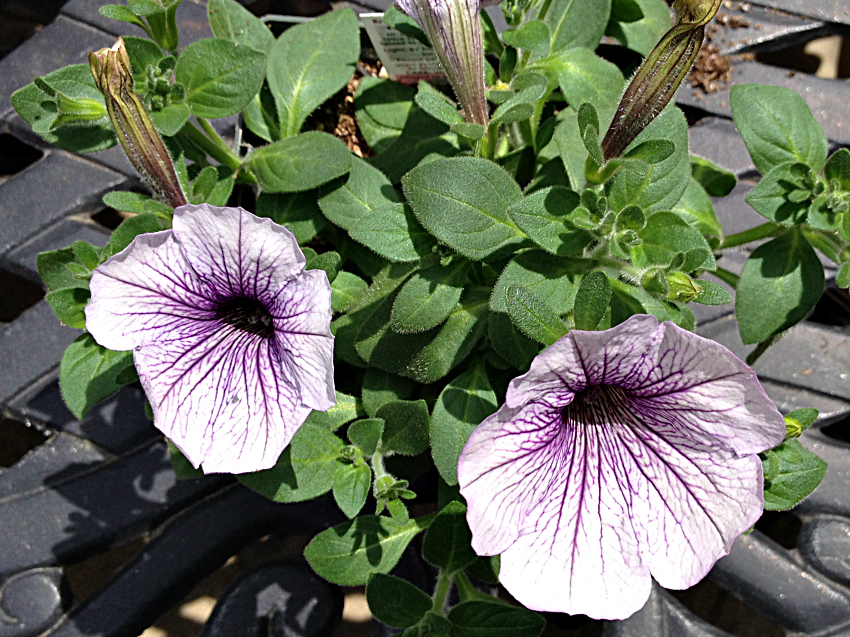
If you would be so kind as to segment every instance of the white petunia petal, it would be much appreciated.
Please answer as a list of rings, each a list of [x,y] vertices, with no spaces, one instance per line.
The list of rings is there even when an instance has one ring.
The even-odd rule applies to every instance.
[[[311,410],[302,405],[296,390],[282,374],[281,353],[274,342],[219,323],[197,324],[193,334],[183,333],[173,340],[164,340],[142,347],[133,354],[143,386],[154,411],[155,423],[183,452],[194,466],[202,465],[205,472],[227,471],[233,474],[270,468]]]
[[[282,285],[302,271],[306,260],[294,237],[286,228],[267,219],[262,219],[240,208],[217,208],[207,204],[182,206],[174,211],[173,231],[194,271],[211,293],[224,300],[241,297],[256,299],[268,305]]]
[[[87,328],[99,344],[112,350],[123,351],[158,340],[167,335],[173,335],[190,328],[193,323],[209,321],[214,318],[215,301],[198,279],[186,260],[171,231],[138,235],[127,248],[96,269],[90,281],[92,297],[85,309]]]
[[[659,325],[653,317],[635,317],[606,332],[572,332],[537,357],[527,374],[511,382],[506,404],[474,430],[460,456],[457,479],[468,504],[467,518],[478,554],[502,554],[500,580],[519,601],[536,610],[582,613],[598,618],[621,619],[640,609],[649,594],[652,574],[664,587],[684,588],[695,584],[730,547],[735,538],[755,523],[763,508],[763,474],[756,453],[780,443],[784,435],[784,420],[763,392],[753,372],[724,348],[667,323]]]

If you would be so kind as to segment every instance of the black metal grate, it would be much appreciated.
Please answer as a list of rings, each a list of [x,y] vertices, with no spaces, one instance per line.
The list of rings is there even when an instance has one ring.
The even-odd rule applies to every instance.
[[[14,428],[23,446],[7,453],[10,467],[0,472],[0,637],[75,636],[135,637],[230,557],[267,534],[308,536],[340,519],[332,500],[284,506],[271,504],[225,477],[176,482],[162,438],[143,417],[141,389],[129,386],[79,422],[62,405],[56,380],[59,357],[78,332],[61,325],[37,293],[32,304],[0,326],[0,402],[5,418],[0,424],[0,439],[6,440]],[[551,617],[549,635],[628,637],[769,636],[790,633],[803,636],[850,635],[850,304],[844,293],[830,292],[811,319],[795,328],[755,366],[768,391],[783,411],[805,406],[818,407],[823,417],[801,440],[831,463],[822,488],[790,514],[765,516],[751,535],[741,537],[704,583],[687,592],[671,594],[656,587],[646,607],[629,620],[602,624],[585,618]],[[98,16],[99,0],[69,0],[56,20],[0,60],[0,147],[10,143],[21,151],[0,187],[0,270],[37,283],[34,258],[39,251],[62,247],[79,238],[102,246],[108,235],[89,219],[100,220],[102,193],[138,185],[132,170],[117,148],[80,158],[41,143],[10,109],[9,94],[37,75],[82,60],[88,49],[107,45],[126,27]],[[757,82],[787,86],[804,95],[834,146],[850,145],[850,81],[822,79],[771,64],[770,53],[829,35],[850,36],[850,4],[845,0],[726,0],[720,12],[726,16],[711,40],[720,55],[731,57],[731,83]],[[303,563],[281,563],[271,550],[267,560],[240,574],[223,595],[201,635],[329,635],[341,612],[340,590],[315,578]],[[691,148],[733,171],[742,179],[734,195],[716,202],[717,213],[728,232],[737,232],[762,222],[742,201],[758,176],[731,121],[727,85],[708,95],[688,85],[677,96],[695,123]],[[107,583],[76,601],[67,580],[78,578],[76,564],[107,555],[124,563]],[[728,308],[702,308],[699,330],[743,357],[746,353]],[[208,35],[203,4],[188,0],[179,11],[183,43]],[[414,557],[406,556],[401,567],[419,579],[429,577]],[[722,265],[733,272],[743,268],[745,251],[724,256]],[[110,549],[132,540],[122,553]],[[374,634],[391,634],[376,624]]]

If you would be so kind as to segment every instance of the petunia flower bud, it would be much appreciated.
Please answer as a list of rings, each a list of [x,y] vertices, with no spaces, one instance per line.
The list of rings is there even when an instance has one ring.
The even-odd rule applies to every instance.
[[[122,38],[111,48],[89,53],[89,63],[96,85],[104,96],[108,114],[117,137],[130,161],[152,190],[156,198],[174,208],[187,203],[171,159],[139,96],[135,93],[129,58]]]
[[[678,20],[676,25],[668,31],[644,61],[627,88],[619,105],[614,119],[602,143],[602,151],[606,161],[619,157],[637,136],[668,104],[690,71],[704,39],[706,25],[718,11],[722,0],[676,0],[673,5]]]
[[[785,416],[786,435],[785,438],[786,440],[800,437],[804,429],[802,423],[797,419],[789,416]]]
[[[497,4],[499,0],[396,0],[395,6],[416,21],[428,37],[463,108],[465,117],[469,122],[486,126],[488,121],[484,82],[482,34],[479,17],[480,11],[486,6]]]

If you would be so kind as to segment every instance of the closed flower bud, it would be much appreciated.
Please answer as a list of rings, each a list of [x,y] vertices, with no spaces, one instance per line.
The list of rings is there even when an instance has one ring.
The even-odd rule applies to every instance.
[[[488,118],[484,87],[483,52],[482,37],[479,14],[483,7],[497,3],[497,0],[396,0],[397,8],[415,20],[427,35],[463,108],[465,117],[469,122],[486,126]]]
[[[123,40],[120,38],[112,48],[89,53],[89,63],[96,85],[104,96],[108,114],[117,137],[132,164],[145,180],[157,199],[174,208],[186,204],[186,199],[181,187],[171,159],[164,144],[134,88],[130,62]]]

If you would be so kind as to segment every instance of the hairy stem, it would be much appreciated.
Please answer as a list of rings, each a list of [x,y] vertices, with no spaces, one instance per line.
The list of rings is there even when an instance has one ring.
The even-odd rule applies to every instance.
[[[774,237],[783,232],[785,228],[779,224],[769,222],[751,229],[725,237],[718,248],[725,249],[740,246],[757,240]]]

